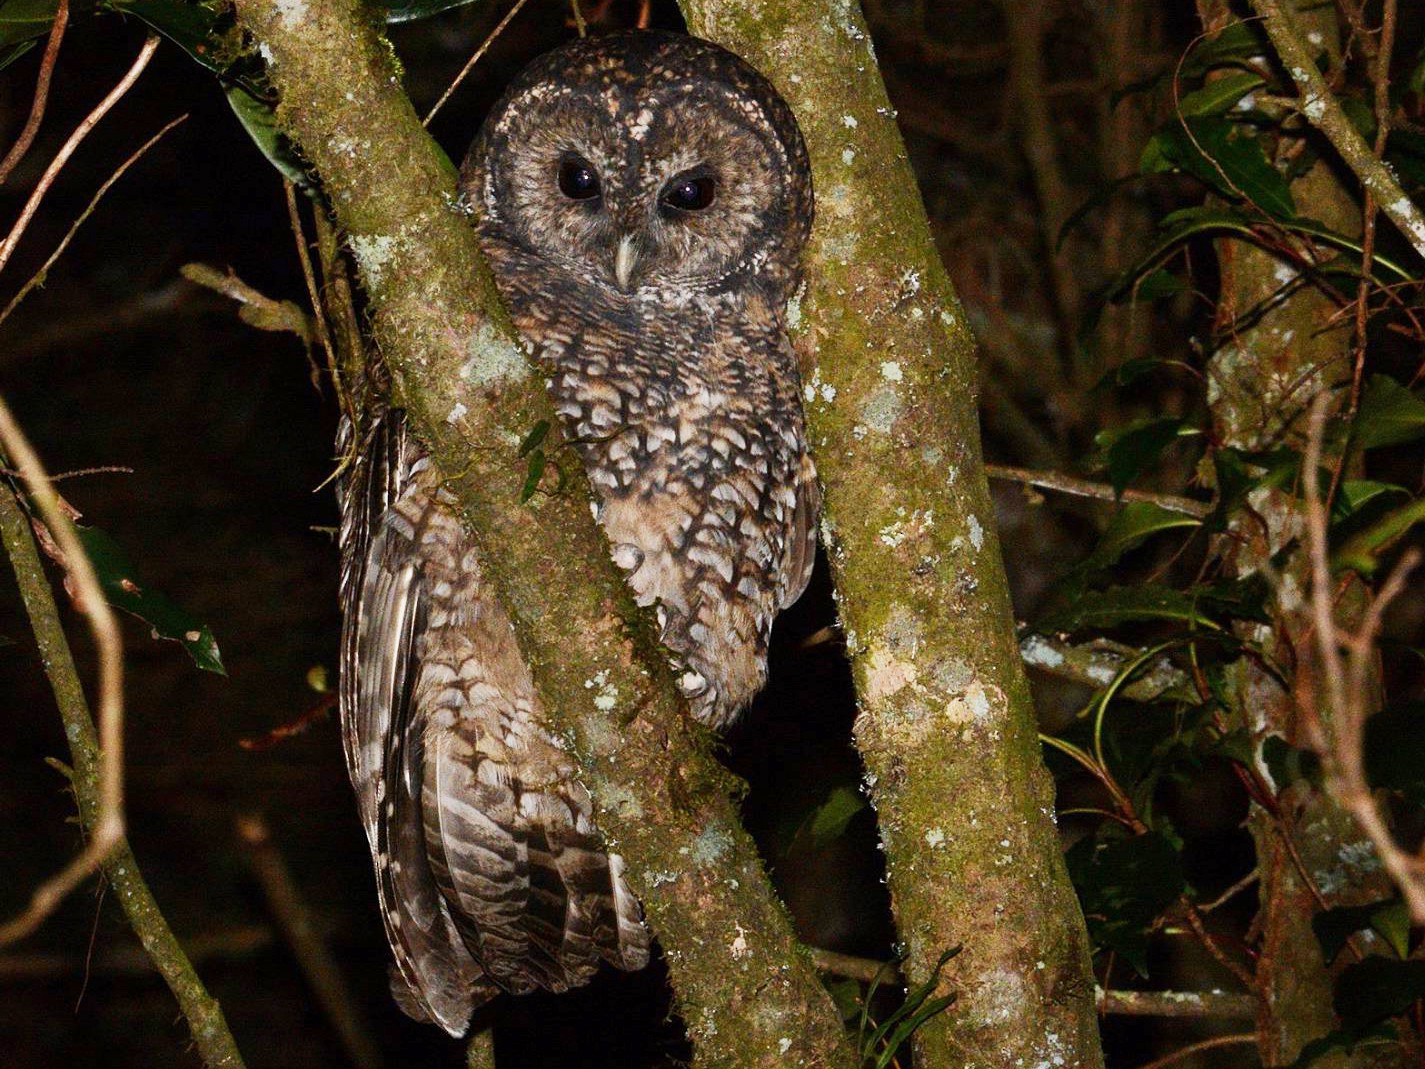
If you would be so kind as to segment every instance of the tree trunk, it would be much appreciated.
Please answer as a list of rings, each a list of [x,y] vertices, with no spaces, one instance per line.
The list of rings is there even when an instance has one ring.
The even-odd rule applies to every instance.
[[[955,1007],[924,1025],[914,1040],[918,1064],[937,1069],[959,1065],[1101,1065],[1085,928],[1059,852],[1051,783],[1042,763],[1034,714],[1020,659],[979,445],[974,342],[936,251],[860,10],[844,0],[791,0],[754,4],[733,0],[681,0],[690,29],[741,54],[770,77],[793,106],[810,147],[819,214],[807,260],[809,285],[793,312],[805,377],[810,437],[825,489],[825,538],[861,706],[855,732],[884,841],[892,904],[912,983],[925,982],[943,951],[962,947],[946,971],[959,996]]]

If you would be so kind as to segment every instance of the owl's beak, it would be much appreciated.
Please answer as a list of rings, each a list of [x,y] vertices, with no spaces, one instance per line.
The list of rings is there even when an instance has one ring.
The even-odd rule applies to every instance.
[[[620,241],[617,248],[614,264],[614,272],[616,281],[619,288],[624,291],[628,291],[638,259],[638,250],[635,237],[631,235],[626,235]]]

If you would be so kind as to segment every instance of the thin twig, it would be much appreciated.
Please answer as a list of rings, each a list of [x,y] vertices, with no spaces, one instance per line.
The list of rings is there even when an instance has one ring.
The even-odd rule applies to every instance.
[[[587,37],[587,24],[581,9],[580,0],[570,0],[571,7],[575,26],[579,37],[582,38]]]
[[[1299,91],[1301,112],[1327,138],[1356,177],[1420,255],[1425,258],[1425,216],[1405,194],[1389,169],[1372,152],[1351,123],[1320,72],[1291,11],[1278,0],[1251,0],[1252,8],[1263,17],[1268,36]]]
[[[69,11],[68,0],[59,0],[48,41],[41,62],[30,112],[25,125],[15,143],[0,163],[0,186],[3,184],[31,147],[42,121],[46,108],[52,75],[57,61],[58,51],[68,23]]]
[[[0,399],[0,444],[23,476],[31,498],[64,557],[64,565],[78,606],[90,624],[98,656],[98,695],[100,756],[98,771],[98,810],[85,848],[58,874],[36,888],[28,908],[0,927],[0,947],[30,935],[73,889],[89,877],[124,837],[123,778],[123,667],[122,642],[118,625],[70,518],[66,515],[44,467],[4,401]]]
[[[422,120],[422,125],[428,127],[433,118],[477,63],[529,0],[517,0],[513,6],[478,47],[447,88]],[[575,11],[578,12],[578,6],[575,2]]]
[[[808,945],[806,950],[818,971],[857,980],[864,983],[889,982],[902,977],[900,966],[896,961],[885,961],[848,955]]]
[[[326,358],[329,374],[333,377],[335,390],[339,393],[339,387],[335,382],[339,375],[335,353],[321,300],[314,270],[300,215],[295,186],[290,180],[284,179],[283,183],[289,218],[289,223],[294,239],[312,310],[311,319],[314,332]],[[320,392],[320,375],[314,363],[312,369],[313,386]]]
[[[1215,1037],[1191,1044],[1151,1062],[1138,1067],[1138,1069],[1161,1069],[1198,1053],[1228,1046],[1252,1044],[1256,1043],[1257,1037],[1255,1033],[1242,1033],[1232,1035]]]
[[[107,754],[101,754],[100,744],[28,517],[10,488],[0,485],[0,533],[14,571],[43,665],[60,712],[74,765],[68,773],[84,828],[93,829],[102,810],[100,771]],[[194,1044],[208,1069],[242,1069],[243,1063],[220,1007],[205,988],[154,899],[126,842],[121,842],[104,867],[106,876],[140,943],[169,986],[192,1033]],[[0,964],[0,978],[6,973]]]
[[[121,80],[86,117],[69,137],[46,169],[5,240],[0,246],[0,270],[4,269],[20,239],[43,199],[60,172],[85,138],[132,86],[146,67],[159,43],[158,35],[150,34],[131,67]]]
[[[269,907],[318,1001],[331,1023],[352,1063],[360,1069],[379,1069],[382,1061],[377,1045],[355,1008],[357,1003],[329,949],[318,933],[312,912],[305,903],[286,863],[273,841],[267,825],[260,816],[248,815],[237,818],[236,829],[250,868],[261,886]]]
[[[21,288],[0,313],[0,323],[4,322],[12,313],[21,301],[35,288],[43,283],[49,271],[65,251],[80,228],[95,210],[102,199],[123,174],[171,130],[186,120],[189,116],[185,114],[168,123],[124,161],[97,190],[84,210],[75,220],[54,250],[41,266]]]
[[[1112,486],[1081,479],[1058,472],[1040,471],[987,463],[984,468],[990,478],[1019,483],[1062,493],[1108,501],[1124,500],[1152,503],[1165,509],[1198,518],[1204,518],[1211,513],[1211,504],[1179,496],[1129,489],[1118,492]]]
[[[1381,811],[1365,774],[1364,729],[1371,710],[1371,690],[1365,685],[1375,663],[1375,643],[1386,607],[1404,591],[1406,578],[1421,560],[1418,550],[1407,552],[1374,596],[1353,634],[1336,624],[1328,542],[1327,508],[1321,496],[1318,478],[1327,408],[1324,396],[1312,408],[1303,471],[1309,554],[1312,576],[1310,604],[1315,627],[1316,648],[1330,701],[1324,715],[1308,694],[1303,695],[1303,718],[1309,739],[1322,760],[1327,788],[1339,804],[1350,813],[1374,846],[1383,868],[1400,890],[1415,924],[1425,924],[1425,856],[1411,854],[1399,846]]]

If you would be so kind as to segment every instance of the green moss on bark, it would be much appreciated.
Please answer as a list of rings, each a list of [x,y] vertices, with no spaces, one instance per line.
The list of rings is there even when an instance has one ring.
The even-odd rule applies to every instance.
[[[809,286],[796,307],[811,437],[826,492],[826,539],[861,705],[855,731],[885,844],[892,902],[912,981],[925,980],[943,948],[963,946],[946,973],[961,995],[952,1010],[929,1023],[917,1037],[917,1055],[925,1065],[1101,1065],[1084,924],[1061,859],[1052,816],[1052,786],[1043,767],[1033,711],[1020,660],[979,445],[973,339],[937,254],[859,8],[846,0],[681,0],[691,29],[740,53],[772,78],[797,113],[811,151],[819,214],[808,257]]]

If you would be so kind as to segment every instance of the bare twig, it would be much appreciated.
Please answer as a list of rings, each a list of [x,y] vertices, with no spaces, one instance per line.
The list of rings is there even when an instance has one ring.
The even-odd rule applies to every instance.
[[[0,244],[0,271],[5,267],[44,197],[60,172],[85,138],[132,86],[146,67],[159,43],[158,35],[150,34],[131,67],[119,82],[74,130],[44,172],[4,242]]]
[[[899,964],[894,961],[885,961],[848,955],[809,945],[806,949],[818,971],[857,980],[865,983],[903,981]]]
[[[141,146],[122,163],[97,190],[84,210],[75,220],[54,250],[41,266],[20,289],[0,313],[0,323],[4,322],[27,295],[35,288],[43,283],[49,271],[65,251],[80,228],[95,210],[102,199],[122,175],[170,131],[188,118],[186,113],[167,124]]]
[[[73,762],[69,776],[84,827],[91,829],[98,823],[103,808],[101,770],[110,753],[103,753],[35,540],[29,517],[10,488],[0,485],[0,533],[11,561],[40,655],[62,718]],[[119,902],[150,960],[166,981],[191,1029],[194,1043],[209,1069],[242,1069],[242,1061],[220,1008],[205,988],[154,899],[127,844],[121,841],[105,865],[105,872]]]
[[[428,126],[436,114],[504,30],[523,8],[529,0],[516,0],[516,2],[473,53],[469,59],[422,120],[422,126]],[[576,14],[580,11],[576,2],[574,8]]]
[[[311,323],[316,337],[326,358],[329,373],[333,378],[333,390],[341,396],[340,374],[317,283],[315,273],[304,232],[297,200],[295,187],[291,181],[284,179],[283,183],[290,223],[312,310]],[[312,385],[320,392],[321,387],[319,370],[309,356],[312,367]]]
[[[1366,190],[1421,256],[1425,258],[1425,217],[1406,195],[1388,168],[1376,157],[1346,116],[1335,96],[1316,66],[1312,53],[1297,25],[1295,15],[1279,0],[1251,0],[1251,6],[1263,19],[1268,36],[1299,91],[1301,112],[1329,141]]]
[[[90,624],[98,654],[99,734],[100,748],[98,794],[100,803],[87,845],[62,871],[35,890],[28,908],[0,927],[0,947],[30,935],[73,889],[91,875],[124,837],[123,780],[123,662],[120,630],[70,518],[63,510],[45,469],[5,403],[0,399],[0,443],[23,476],[31,498],[64,557],[67,579],[72,583],[77,605]]]
[[[1312,686],[1304,689],[1301,712],[1308,737],[1321,759],[1328,791],[1355,820],[1374,846],[1384,869],[1400,890],[1415,924],[1425,924],[1425,855],[1415,855],[1400,848],[1379,807],[1365,773],[1364,728],[1372,709],[1372,691],[1366,684],[1374,666],[1375,646],[1385,608],[1403,592],[1406,578],[1421,560],[1418,550],[1406,553],[1369,603],[1355,632],[1345,630],[1336,622],[1328,543],[1327,508],[1320,492],[1318,476],[1328,403],[1324,396],[1312,408],[1303,471],[1309,554],[1312,576],[1310,605],[1314,622],[1316,646],[1328,699],[1326,713],[1314,706]]]
[[[1058,472],[1040,471],[988,463],[985,467],[990,478],[1006,481],[1010,481],[1067,494],[1109,501],[1125,500],[1152,503],[1168,510],[1199,518],[1206,517],[1211,511],[1211,504],[1179,496],[1125,488],[1120,494],[1112,486],[1081,479]]]
[[[1215,1037],[1188,1045],[1163,1057],[1142,1065],[1138,1069],[1161,1069],[1199,1053],[1228,1046],[1252,1044],[1256,1043],[1257,1037],[1255,1033],[1243,1033],[1231,1035]]]
[[[317,930],[312,913],[303,900],[295,882],[263,819],[255,814],[237,818],[236,829],[250,868],[261,886],[269,907],[318,1001],[332,1024],[353,1064],[360,1069],[379,1069],[382,1062],[376,1043],[355,1009],[356,1003],[339,968]]]
[[[25,125],[15,143],[0,162],[0,186],[3,184],[28,151],[34,140],[43,119],[47,103],[50,84],[60,45],[67,27],[69,12],[68,0],[59,0],[49,38],[41,62],[30,112]]]

